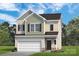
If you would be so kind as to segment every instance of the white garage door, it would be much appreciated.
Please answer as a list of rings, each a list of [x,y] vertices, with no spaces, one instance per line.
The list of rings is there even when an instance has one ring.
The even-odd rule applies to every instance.
[[[25,41],[21,41],[23,42],[19,42],[18,45],[18,51],[27,51],[30,52],[28,51],[33,52],[40,52],[40,42],[33,42],[27,41],[29,42]]]

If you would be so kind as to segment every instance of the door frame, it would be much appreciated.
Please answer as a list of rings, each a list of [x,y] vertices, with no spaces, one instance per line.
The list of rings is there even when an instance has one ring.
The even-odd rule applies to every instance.
[[[52,40],[53,39],[46,39],[46,50],[51,50]],[[47,41],[51,41],[50,45],[50,49],[47,49],[47,45],[48,45]]]

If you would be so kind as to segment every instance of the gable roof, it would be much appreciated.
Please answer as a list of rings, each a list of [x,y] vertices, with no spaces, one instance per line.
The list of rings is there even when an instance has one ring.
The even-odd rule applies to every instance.
[[[42,18],[47,20],[59,20],[61,16],[61,13],[54,13],[54,14],[37,14],[39,16]],[[20,20],[24,18],[25,18],[34,12],[30,10],[28,10],[19,17],[17,18],[17,20]],[[36,13],[35,13],[36,14]]]
[[[17,19],[18,20],[20,20],[30,15],[31,13],[32,15],[32,11],[31,10],[27,10],[27,11],[20,15]]]
[[[61,17],[61,13],[56,13],[52,14],[38,14],[41,15],[43,17],[47,20],[59,20]]]
[[[47,20],[46,19],[38,14],[34,13],[31,14],[24,19],[27,19],[33,15],[37,16],[35,17],[39,17],[43,20]]]

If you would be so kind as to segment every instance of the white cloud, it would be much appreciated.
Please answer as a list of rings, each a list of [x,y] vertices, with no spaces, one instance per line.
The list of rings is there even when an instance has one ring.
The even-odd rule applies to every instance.
[[[0,12],[0,19],[1,19],[10,23],[11,24],[15,24],[16,19],[12,16],[5,14],[1,14]]]
[[[45,4],[42,4],[46,6],[46,9],[52,9],[52,11],[58,11],[64,7],[64,6],[68,4],[66,3],[67,4],[63,3],[49,3]]]
[[[39,3],[40,7],[42,7],[44,9],[48,8],[46,7],[45,6],[45,5],[41,3],[40,5]]]
[[[51,5],[53,6],[52,7],[56,10],[58,11],[59,10],[63,8],[66,4],[62,3],[55,3]],[[49,7],[50,7],[50,6],[49,5]]]
[[[0,9],[4,10],[13,11],[18,11],[19,13],[19,10],[16,6],[15,4],[11,3],[0,3]]]
[[[43,4],[33,5],[34,4],[29,4],[28,7],[28,9],[32,10],[34,13],[40,14],[44,13],[45,7]],[[27,5],[26,4],[26,6],[27,6]]]
[[[43,14],[44,12],[44,10],[42,9],[36,9],[30,8],[30,10],[31,10],[35,13],[39,14]]]
[[[28,5],[28,9],[30,9],[34,12],[40,14],[44,13],[46,11],[44,10],[51,9],[53,10],[51,11],[57,11],[61,9],[66,5],[68,4],[60,3],[48,3],[46,4],[37,4],[39,5],[30,4]],[[26,4],[26,6],[27,6],[27,5]]]
[[[51,9],[55,11],[56,10],[57,11],[61,9],[66,5],[68,4],[62,3],[48,3],[46,4],[38,4],[45,9]]]
[[[52,9],[53,13],[55,11],[59,11],[60,10],[65,6],[69,7],[68,8],[68,10],[67,11],[72,14],[75,10],[76,9],[79,7],[79,5],[75,5],[74,8],[72,5],[74,4],[70,4],[66,3],[67,4],[61,3],[47,3],[45,4],[37,4],[39,5],[29,4],[28,7],[26,3],[26,5],[28,8],[29,9],[30,9],[34,12],[40,14],[42,14],[46,11],[44,10],[51,9]],[[0,9],[3,10],[14,11],[18,11],[20,15],[21,14],[23,13],[27,10],[23,9],[20,11],[20,9],[16,7],[16,4],[8,3],[4,4],[6,3],[0,3]],[[0,12],[0,19],[4,19],[2,20],[7,21],[11,24],[14,24],[16,20],[15,17],[12,16],[7,14],[1,14]]]
[[[44,12],[44,10],[40,10],[36,13],[41,14],[45,13]]]

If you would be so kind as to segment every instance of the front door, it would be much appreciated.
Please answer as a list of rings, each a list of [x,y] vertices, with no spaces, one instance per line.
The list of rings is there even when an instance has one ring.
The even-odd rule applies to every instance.
[[[45,49],[50,50],[51,50],[51,40],[47,40],[47,48]]]

